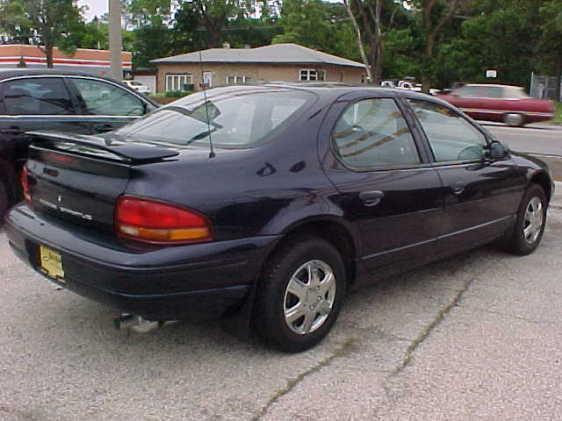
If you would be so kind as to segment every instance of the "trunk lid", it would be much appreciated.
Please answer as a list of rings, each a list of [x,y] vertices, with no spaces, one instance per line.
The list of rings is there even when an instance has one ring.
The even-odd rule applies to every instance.
[[[30,148],[27,167],[31,197],[31,204],[36,211],[54,218],[84,227],[108,232],[113,231],[115,205],[118,198],[125,191],[134,166],[157,162],[176,156],[178,152],[174,149],[130,142],[121,142],[109,135],[102,137],[46,132],[31,132],[34,140]]]

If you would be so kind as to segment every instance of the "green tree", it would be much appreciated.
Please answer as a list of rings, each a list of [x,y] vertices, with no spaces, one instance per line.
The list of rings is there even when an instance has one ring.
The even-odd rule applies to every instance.
[[[282,6],[280,16],[278,20],[282,33],[273,38],[273,43],[296,43],[308,47],[349,58],[358,59],[360,55],[353,37],[353,29],[343,5],[330,3],[319,0],[285,0]]]
[[[385,44],[390,34],[397,35],[394,31],[396,29],[395,24],[404,18],[407,14],[401,2],[393,0],[343,0],[349,16],[353,24],[359,49],[368,72],[368,76],[372,83],[379,84],[383,74],[385,51]],[[362,53],[364,43],[367,48],[367,53]]]
[[[81,48],[102,49],[109,49],[108,34],[108,24],[97,17],[94,17],[92,21],[84,24],[77,29],[75,36],[77,42],[77,46]]]
[[[26,16],[23,1],[7,0],[0,0],[0,29],[7,34],[14,38],[15,41],[21,43],[28,44],[33,35],[30,26],[30,22]]]
[[[540,15],[543,20],[543,24],[541,28],[541,35],[539,43],[539,49],[547,69],[553,72],[557,79],[555,98],[559,101],[561,96],[560,87],[562,80],[562,0],[552,0],[544,2],[540,10]]]
[[[453,81],[468,81],[479,82],[486,81],[485,72],[488,68],[498,70],[498,81],[512,84],[527,85],[532,71],[537,69],[541,61],[538,49],[541,27],[541,20],[539,12],[541,1],[531,0],[480,0],[474,2],[462,20],[456,20],[455,23],[462,22],[459,26],[455,25],[446,40],[442,42],[431,63],[432,75],[439,85],[444,86]]]
[[[461,7],[467,7],[470,2],[469,0],[410,0],[406,2],[412,10],[416,11],[418,30],[422,43],[419,56],[422,64],[421,79],[424,92],[428,92],[431,86],[435,81],[436,68],[435,64],[439,46],[449,25]]]
[[[53,50],[56,46],[67,52],[75,51],[77,41],[76,34],[81,29],[82,21],[80,10],[73,0],[7,0],[1,3],[0,15],[2,15],[2,27],[15,37],[22,36],[21,30],[29,31],[30,38],[37,38],[46,57],[47,67],[53,67]]]
[[[213,48],[220,47],[225,38],[224,31],[229,22],[246,17],[249,7],[244,8],[242,4],[239,0],[188,0],[181,3],[181,8],[182,12],[177,17],[183,18],[194,24],[194,28],[192,32],[204,30],[207,48]]]
[[[125,32],[124,41],[124,47],[133,51],[133,64],[135,68],[142,67],[151,67],[150,60],[166,56],[170,54],[172,50],[172,31],[169,25],[171,18],[171,0],[125,0],[125,20],[128,26],[132,27],[132,31]]]

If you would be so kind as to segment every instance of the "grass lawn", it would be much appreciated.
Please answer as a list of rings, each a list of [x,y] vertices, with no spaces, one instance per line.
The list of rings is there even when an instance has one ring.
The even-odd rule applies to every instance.
[[[556,103],[556,109],[554,117],[552,121],[555,123],[560,124],[562,124],[562,104],[561,102],[557,102],[559,103]]]

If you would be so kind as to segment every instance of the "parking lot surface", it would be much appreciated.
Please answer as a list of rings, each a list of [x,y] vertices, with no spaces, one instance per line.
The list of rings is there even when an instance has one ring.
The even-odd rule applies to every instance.
[[[171,324],[145,334],[114,329],[114,311],[49,284],[13,257],[4,234],[0,232],[0,309],[0,420],[81,420],[256,419],[273,420],[296,419],[415,419],[424,420],[457,419],[559,419],[562,407],[562,197],[559,193],[552,205],[542,245],[534,254],[520,258],[486,247],[383,282],[350,295],[332,334],[318,347],[302,354],[288,355],[269,350],[255,340],[240,341],[222,330],[219,322]]]

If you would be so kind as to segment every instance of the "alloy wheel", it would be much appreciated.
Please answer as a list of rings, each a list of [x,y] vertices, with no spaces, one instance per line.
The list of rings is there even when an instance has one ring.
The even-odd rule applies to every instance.
[[[328,264],[320,260],[310,260],[299,267],[292,275],[285,290],[283,310],[286,324],[293,332],[302,335],[308,334],[320,328],[328,318],[333,308],[336,295],[336,280],[334,272]]]
[[[535,196],[529,202],[526,209],[525,214],[523,228],[523,233],[526,241],[530,244],[536,242],[541,232],[544,221],[544,213],[543,206],[542,202],[540,198]]]

